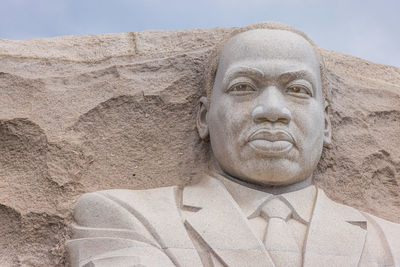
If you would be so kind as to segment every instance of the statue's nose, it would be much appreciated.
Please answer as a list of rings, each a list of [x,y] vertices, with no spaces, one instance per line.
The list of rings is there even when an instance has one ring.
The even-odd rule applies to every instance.
[[[286,102],[282,93],[278,88],[274,86],[266,87],[260,96],[252,112],[252,117],[254,121],[258,123],[267,121],[270,122],[281,122],[286,124],[291,121],[291,113],[287,107]]]

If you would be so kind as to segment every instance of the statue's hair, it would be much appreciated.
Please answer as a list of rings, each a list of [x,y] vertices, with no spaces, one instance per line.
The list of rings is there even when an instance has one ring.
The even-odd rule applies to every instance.
[[[208,99],[210,99],[215,80],[216,74],[218,67],[221,51],[227,41],[236,35],[250,30],[260,29],[277,30],[283,30],[292,32],[299,35],[309,42],[313,47],[319,61],[320,65],[321,83],[323,94],[324,99],[327,99],[327,90],[328,86],[327,81],[325,64],[322,56],[317,46],[306,34],[299,30],[295,28],[282,23],[276,22],[262,22],[235,29],[224,37],[222,41],[215,45],[209,55],[208,59],[206,63],[204,81],[205,88],[206,94]]]

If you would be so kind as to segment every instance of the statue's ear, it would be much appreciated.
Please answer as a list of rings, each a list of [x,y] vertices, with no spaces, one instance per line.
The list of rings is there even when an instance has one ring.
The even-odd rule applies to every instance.
[[[329,109],[329,105],[325,100],[324,105],[324,115],[325,119],[324,136],[323,143],[324,147],[325,147],[329,148],[331,144],[331,136],[332,138],[331,131],[331,122],[329,116],[328,107]]]
[[[197,128],[200,138],[205,139],[207,139],[209,135],[209,132],[207,120],[208,104],[208,99],[204,96],[200,98],[199,105],[199,109],[197,115],[197,121],[196,119]]]

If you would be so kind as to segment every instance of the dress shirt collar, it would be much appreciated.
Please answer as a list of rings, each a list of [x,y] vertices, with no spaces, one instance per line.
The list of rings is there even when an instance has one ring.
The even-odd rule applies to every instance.
[[[247,218],[250,219],[259,216],[259,212],[264,203],[275,197],[281,198],[292,209],[294,218],[304,223],[308,223],[310,221],[315,200],[316,194],[316,187],[312,185],[299,190],[279,195],[275,195],[245,186],[220,174],[216,173],[212,175],[222,182],[239,206]]]

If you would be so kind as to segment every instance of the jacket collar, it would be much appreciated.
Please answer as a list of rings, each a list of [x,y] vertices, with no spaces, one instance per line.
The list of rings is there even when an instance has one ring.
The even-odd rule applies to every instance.
[[[366,230],[359,226],[366,225],[366,219],[360,212],[350,207],[336,203],[329,199],[320,188],[317,192],[317,197],[311,221],[309,227],[304,250],[303,259],[304,266],[331,266],[333,262],[337,266],[358,266],[364,247],[366,236]]]

